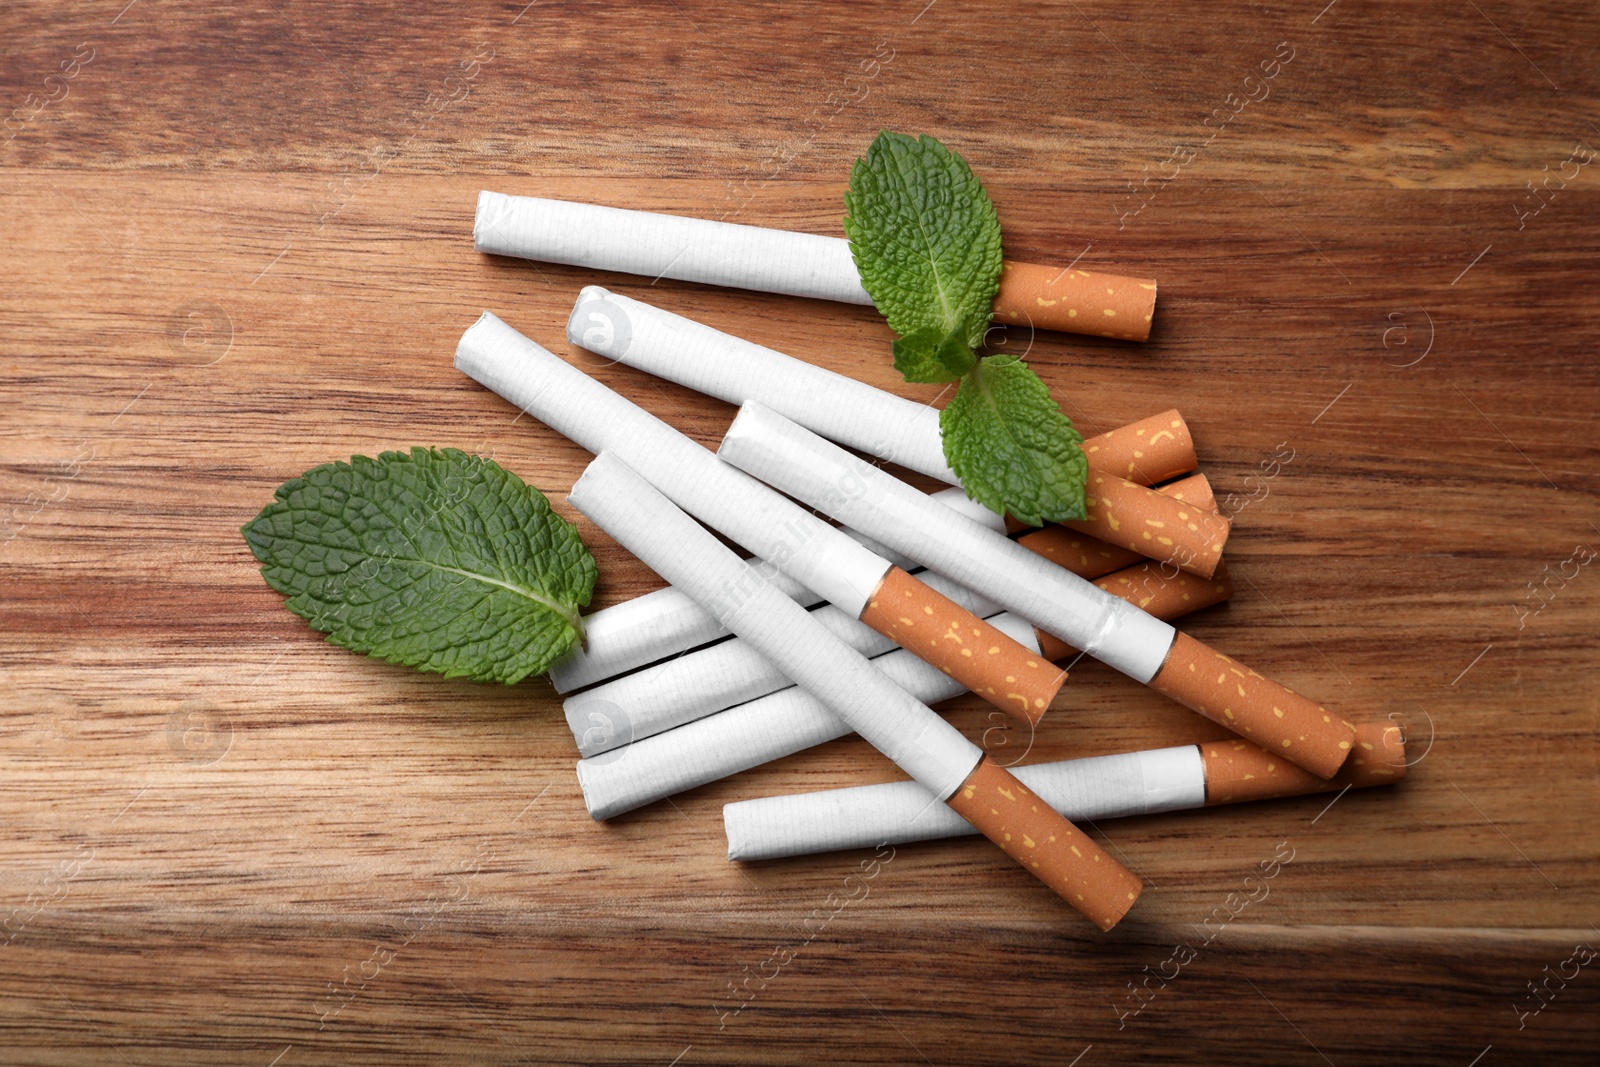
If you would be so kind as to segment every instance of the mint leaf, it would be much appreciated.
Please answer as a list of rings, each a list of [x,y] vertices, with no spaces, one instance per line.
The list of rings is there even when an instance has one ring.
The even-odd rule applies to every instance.
[[[955,332],[971,348],[979,347],[989,323],[1001,269],[1001,235],[993,204],[966,162],[927,134],[918,139],[883,130],[853,168],[845,200],[847,212],[843,225],[864,287],[897,335],[908,336],[933,327],[940,339]]]
[[[908,382],[939,383],[954,381],[974,366],[976,358],[962,335],[958,333],[941,334],[939,327],[927,327],[894,341],[893,345],[894,365]]]
[[[545,670],[582,637],[578,608],[588,603],[596,577],[595,563],[571,525],[552,512],[544,495],[492,461],[455,450],[414,449],[322,465],[280,486],[273,502],[241,530],[269,585],[288,598],[285,605],[338,645],[378,658],[453,677],[512,683]]]
[[[1049,521],[1082,520],[1085,516],[1086,459],[1080,447],[1082,437],[1052,399],[1046,386],[1026,364],[1011,355],[986,357],[963,379],[954,398],[940,413],[945,457],[971,497],[993,510],[1034,526]]]

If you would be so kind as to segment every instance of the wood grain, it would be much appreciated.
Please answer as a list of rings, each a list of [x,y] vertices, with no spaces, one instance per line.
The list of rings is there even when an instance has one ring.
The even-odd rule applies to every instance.
[[[1592,4],[970,5],[467,4],[411,10],[354,2],[98,3],[6,6],[0,242],[7,255],[0,385],[0,797],[0,1060],[9,1063],[1145,1063],[1216,1062],[1482,1064],[1592,1062],[1600,984],[1594,965],[1528,993],[1600,932],[1599,569],[1528,592],[1600,535],[1596,286],[1600,172],[1585,168],[1518,229],[1527,187],[1600,136]],[[969,157],[997,199],[1010,255],[1158,277],[1162,295],[1150,344],[1014,336],[1087,434],[1178,405],[1235,525],[1228,556],[1240,595],[1192,620],[1193,634],[1355,718],[1400,717],[1419,760],[1401,787],[1105,823],[1089,829],[1149,884],[1128,920],[1101,936],[981,841],[902,847],[861,899],[818,924],[859,854],[737,866],[724,862],[719,806],[732,799],[894,778],[861,741],[842,740],[601,825],[583,814],[570,737],[546,682],[502,689],[441,680],[352,656],[317,639],[263,584],[237,530],[288,476],[330,459],[421,443],[485,451],[562,501],[587,457],[451,369],[454,341],[485,307],[708,444],[727,426],[728,407],[567,348],[561,328],[578,286],[596,281],[921,400],[938,392],[897,382],[874,311],[477,256],[469,231],[482,187],[837,233],[847,166],[880,127],[934,133]],[[997,758],[1058,759],[1220,736],[1216,727],[1086,661],[1034,738],[991,734]],[[1212,134],[1202,123],[1286,40],[1295,58],[1138,213],[1129,186]],[[603,572],[597,606],[655,588],[660,581],[582,520]],[[1217,917],[1279,845],[1292,853],[1263,900]],[[976,739],[990,727],[983,706],[964,699],[950,713]],[[1268,481],[1258,467],[1282,446],[1295,457]]]

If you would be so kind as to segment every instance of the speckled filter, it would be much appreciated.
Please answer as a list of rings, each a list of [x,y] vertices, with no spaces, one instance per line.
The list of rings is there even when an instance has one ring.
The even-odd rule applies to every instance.
[[[1240,739],[1208,742],[1200,746],[1206,777],[1206,804],[1218,805],[1393,783],[1406,775],[1406,752],[1401,728],[1391,721],[1371,721],[1356,724],[1351,756],[1330,779],[1322,779],[1259,746]]]
[[[951,808],[1103,930],[1111,930],[1134,904],[1143,888],[1138,878],[1008,771],[985,756],[947,803]]]
[[[1179,633],[1166,662],[1150,687],[1322,778],[1330,778],[1348,758],[1355,740],[1355,726],[1319,704],[1262,675],[1188,635]]]
[[[1157,284],[1154,280],[1043,265],[1006,261],[1003,265],[999,288],[994,304],[996,318],[1004,323],[1141,342],[1149,338],[1157,294]]]
[[[936,665],[989,703],[1029,725],[1037,725],[1066,679],[1066,672],[1045,658],[1037,648],[1021,645],[993,626],[966,613],[954,614],[945,607],[952,603],[898,568],[892,568],[865,608],[861,620],[907,650]],[[972,669],[976,663],[984,666],[982,673]]]

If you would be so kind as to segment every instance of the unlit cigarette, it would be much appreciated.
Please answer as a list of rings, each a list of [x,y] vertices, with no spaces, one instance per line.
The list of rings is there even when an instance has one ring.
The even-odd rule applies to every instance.
[[[1009,694],[1021,694],[1034,719],[1046,710],[1065,678],[1059,668],[1031,653],[926,585],[915,581],[834,527],[746,475],[717,461],[712,453],[528,339],[486,311],[457,345],[456,367],[591,452],[613,451],[689,512],[850,614],[922,656],[1011,714],[1018,714],[1020,703]],[[927,620],[927,625],[910,626],[901,619]]]
[[[1030,801],[1030,792],[1007,771],[992,763],[961,733],[899,687],[778,591],[617,457],[602,452],[575,485],[568,500],[663,577],[710,609],[730,630],[768,658],[928,790],[933,801],[944,800],[1103,930],[1111,928],[1135,902],[1141,882],[1053,809]]]
[[[588,811],[594,819],[607,819],[660,799],[747,770],[848,734],[851,728],[803,689],[791,688],[728,709],[593,758],[577,761],[577,773]],[[873,666],[924,704],[934,704],[964,692],[961,684],[906,651],[895,650],[873,659]],[[1202,599],[1157,598],[1152,608],[1185,614],[1221,601],[1232,591],[1226,582],[1183,574],[1172,577],[1157,574],[1155,583],[1203,584]],[[1002,612],[987,621],[1026,645],[1041,636],[1027,620]]]
[[[870,305],[846,239],[626,209],[480,191],[474,225],[475,247],[481,252],[682,281]],[[1156,283],[1151,280],[1006,261],[993,311],[1002,321],[1083,334],[1141,341],[1148,339],[1156,297]]]
[[[724,439],[719,455],[786,493],[987,596],[1051,634],[1322,777],[1331,777],[1348,756],[1354,728],[1321,706],[1247,668],[987,528],[967,520],[898,479],[753,401],[745,405]]]
[[[591,757],[794,684],[771,663],[742,640],[735,638],[607,682],[565,700],[562,707],[582,757]],[[811,616],[860,654],[870,658],[891,650],[896,642],[829,604],[814,610]]]
[[[1357,752],[1331,781],[1318,778],[1241,739],[1017,767],[1012,770],[1039,798],[1071,820],[1088,821],[1389,784],[1399,781],[1405,770],[1405,749],[1398,726],[1383,721],[1357,726]],[[752,861],[970,835],[977,832],[949,808],[929,803],[928,792],[912,780],[728,803],[723,809],[730,861]]]
[[[569,319],[567,335],[572,343],[737,405],[755,400],[825,437],[954,485],[960,481],[944,460],[938,411],[645,303],[593,286],[583,289]],[[1180,415],[1175,410],[1084,443],[1090,470],[1086,485],[1086,519],[1064,525],[1135,552],[1206,576],[1213,572],[1229,533],[1229,520],[1209,509],[1201,511],[1147,490],[1130,476],[1156,481],[1194,468],[1193,443]]]
[[[598,610],[583,617],[585,641],[551,668],[550,676],[557,693],[565,694],[728,635],[719,622],[684,593],[668,587]],[[823,599],[779,572],[771,574],[773,584],[808,608]]]
[[[598,685],[564,701],[564,711],[582,757],[594,756],[795,684],[741,640],[733,638]],[[889,620],[880,632],[829,604],[815,609],[813,618],[869,659],[897,646],[892,635],[902,627],[897,620]],[[918,580],[982,620],[999,612],[999,607],[938,575],[925,571]],[[1000,631],[1014,638],[1026,658],[1039,659],[1039,636],[1029,629],[1020,634],[1007,627]],[[819,598],[786,579],[771,584],[806,608]],[[1044,708],[1016,706],[1017,718],[1036,723]],[[727,634],[709,613],[698,609],[719,633]],[[763,571],[771,577],[775,571],[767,566]],[[1008,702],[1024,699],[1017,693]],[[690,600],[679,590],[677,597]],[[1008,699],[1003,692],[996,699]]]

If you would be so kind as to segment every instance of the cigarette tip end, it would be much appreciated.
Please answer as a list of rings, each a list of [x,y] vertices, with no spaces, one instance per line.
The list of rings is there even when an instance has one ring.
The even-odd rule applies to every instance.
[[[482,232],[487,222],[492,216],[492,211],[495,199],[501,195],[488,190],[480,190],[477,198],[472,231],[475,251],[485,251],[482,238]]]

